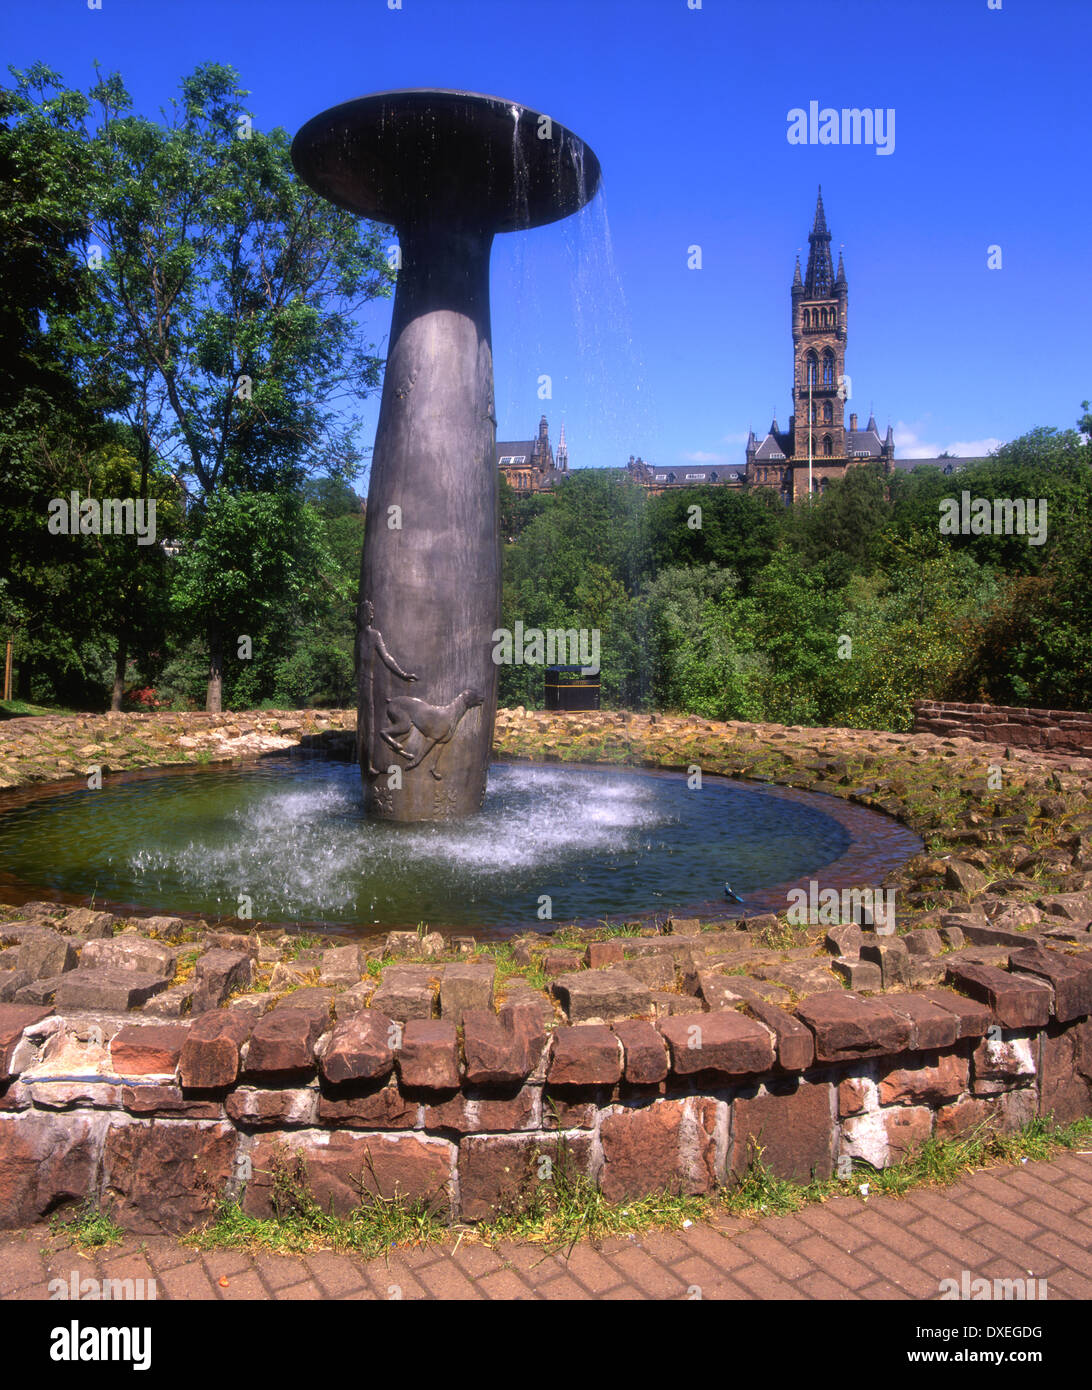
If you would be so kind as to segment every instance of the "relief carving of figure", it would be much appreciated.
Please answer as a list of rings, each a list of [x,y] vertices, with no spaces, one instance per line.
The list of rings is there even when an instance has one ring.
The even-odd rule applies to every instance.
[[[388,650],[381,633],[373,624],[374,608],[370,601],[364,600],[361,605],[361,618],[358,641],[358,669],[365,671],[367,716],[365,727],[369,738],[368,757],[368,775],[379,776],[381,770],[373,766],[373,752],[375,724],[375,658],[379,659],[393,675],[407,682],[417,682],[418,675],[404,671]]]
[[[447,705],[433,706],[415,697],[405,696],[390,697],[386,703],[387,727],[380,731],[380,737],[399,755],[408,759],[406,766],[407,771],[419,765],[435,746],[441,749],[430,772],[434,780],[441,781],[443,776],[437,769],[443,747],[449,743],[467,710],[483,704],[483,698],[477,691],[466,689]],[[414,729],[421,735],[416,753],[411,751],[408,743]]]

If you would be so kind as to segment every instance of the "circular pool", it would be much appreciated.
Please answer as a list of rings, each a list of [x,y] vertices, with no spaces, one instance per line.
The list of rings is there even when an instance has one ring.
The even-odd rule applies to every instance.
[[[491,767],[485,804],[479,815],[453,824],[403,825],[366,819],[358,769],[354,764],[280,756],[234,767],[151,771],[114,778],[103,788],[21,794],[0,811],[0,885],[8,898],[44,897],[142,912],[211,917],[242,915],[265,922],[304,923],[362,933],[421,924],[490,934],[572,920],[583,922],[631,920],[648,915],[732,915],[785,908],[787,889],[819,876],[824,886],[879,885],[885,873],[917,851],[921,841],[895,821],[827,796],[713,777],[692,788],[683,774],[551,764],[496,763]],[[745,904],[742,908],[724,896],[726,879]]]

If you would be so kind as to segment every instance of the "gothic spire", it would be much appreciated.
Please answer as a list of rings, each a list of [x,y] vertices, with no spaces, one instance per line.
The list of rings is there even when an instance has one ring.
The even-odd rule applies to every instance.
[[[846,279],[843,254],[840,249],[839,255],[839,259],[835,284],[842,285],[846,283]]]
[[[811,298],[821,298],[831,296],[834,278],[830,247],[831,235],[827,226],[820,185],[812,230],[809,234],[809,253],[805,284],[806,294]]]
[[[793,280],[792,284],[794,289],[802,286],[801,270],[800,263],[799,254],[797,254],[795,264]]]

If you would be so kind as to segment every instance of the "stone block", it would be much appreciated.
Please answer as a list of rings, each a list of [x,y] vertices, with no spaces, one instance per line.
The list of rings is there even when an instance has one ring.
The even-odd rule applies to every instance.
[[[206,1222],[214,1213],[219,1198],[232,1173],[239,1138],[232,1126],[225,1123],[154,1121],[150,1123],[136,1121],[111,1127],[106,1134],[102,1165],[108,1177],[101,1206],[125,1230],[140,1234],[180,1234]]]
[[[110,1053],[115,1072],[122,1076],[131,1076],[153,1074],[172,1074],[177,1070],[182,1049],[189,1031],[185,1025],[130,1025],[122,1028],[110,1041]]]
[[[142,1014],[147,1017],[157,1017],[171,1019],[180,1019],[189,1013],[194,991],[191,985],[185,983],[167,988],[147,1001],[142,1010]]]
[[[599,969],[608,966],[622,963],[624,958],[623,946],[621,941],[617,939],[611,939],[606,941],[589,943],[584,953],[584,964],[591,969]]]
[[[1019,1085],[1029,1084],[1036,1076],[1035,1048],[1031,1039],[1023,1037],[1002,1038],[983,1038],[974,1050],[972,1062],[973,1091],[975,1095],[990,1095],[1009,1090]]]
[[[1092,1019],[1066,1028],[1055,1022],[1040,1034],[1040,1057],[1039,1114],[1053,1116],[1056,1123],[1067,1124],[1092,1115]]]
[[[634,1085],[649,1085],[656,1084],[666,1079],[668,1072],[668,1056],[662,1036],[649,1022],[642,1020],[627,1020],[614,1022],[613,1030],[622,1045],[624,1058],[623,1075],[627,1082]]]
[[[911,956],[935,956],[940,954],[944,947],[944,943],[938,930],[934,928],[920,928],[908,932],[901,938]]]
[[[824,948],[833,956],[852,959],[859,956],[864,937],[861,927],[855,923],[831,926],[825,935]]]
[[[768,1028],[774,1035],[776,1047],[777,1066],[786,1071],[804,1071],[814,1062],[814,1040],[811,1031],[785,1009],[758,999],[750,999],[747,1004],[747,1012]]]
[[[43,927],[39,930],[25,936],[19,946],[16,964],[17,969],[26,973],[31,982],[59,976],[76,968],[78,961],[77,952],[70,940],[55,931]]]
[[[1078,891],[1072,892],[1046,895],[1037,899],[1037,904],[1047,916],[1064,918],[1069,921],[1085,923],[1092,917],[1092,891]]]
[[[727,1107],[711,1099],[691,1097],[680,1100],[658,1100],[639,1108],[616,1109],[603,1116],[599,1131],[604,1160],[599,1183],[606,1200],[616,1203],[660,1191],[693,1196],[711,1192],[717,1181],[717,1111]]]
[[[96,1195],[104,1137],[110,1121],[106,1114],[48,1114],[31,1110],[19,1114],[0,1116],[0,1229],[28,1228],[64,1206],[82,1203],[87,1197]]]
[[[581,952],[575,949],[559,948],[550,948],[542,955],[542,968],[547,977],[554,977],[577,971],[583,963],[583,957]]]
[[[854,957],[832,959],[831,969],[839,978],[844,979],[848,988],[856,992],[868,993],[881,991],[883,987],[882,972],[881,966],[873,961]]]
[[[901,993],[886,995],[884,1001],[895,1013],[909,1020],[911,1031],[909,1046],[913,1051],[925,1051],[953,1046],[960,1035],[960,1024],[955,1015],[934,1002],[917,994]]]
[[[936,1112],[935,1131],[938,1140],[951,1140],[967,1136],[985,1126],[995,1126],[999,1111],[995,1100],[984,1098],[965,1097],[939,1107]]]
[[[397,1021],[426,1020],[432,1018],[438,991],[434,968],[426,966],[387,967],[383,973],[382,982],[371,997],[371,1006]]]
[[[732,1100],[732,1146],[730,1164],[732,1172],[742,1175],[756,1159],[776,1177],[803,1183],[831,1177],[835,1136],[831,1110],[831,1088],[828,1082],[812,1083],[794,1077],[767,1082],[753,1094],[739,1094]]]
[[[936,989],[922,992],[918,997],[935,1004],[955,1017],[957,1025],[957,1041],[966,1038],[977,1038],[986,1034],[995,1021],[989,1006],[949,989]]]
[[[814,1034],[817,1063],[851,1060],[861,1057],[897,1053],[908,1048],[911,1030],[908,1020],[895,1013],[881,1000],[864,998],[848,991],[839,990],[812,996],[796,1007],[796,1015]]]
[[[464,1089],[449,1099],[424,1106],[423,1125],[428,1131],[449,1130],[458,1134],[522,1132],[538,1129],[541,1119],[541,1088],[529,1085],[501,1093],[494,1089],[486,1091],[479,1088]]]
[[[418,1101],[408,1099],[402,1095],[393,1077],[388,1082],[381,1084],[363,1082],[346,1084],[337,1088],[337,1093],[320,1093],[318,1101],[318,1118],[320,1123],[341,1129],[372,1130],[395,1130],[420,1128],[421,1106]]]
[[[984,873],[973,865],[963,861],[956,859],[948,862],[945,869],[945,887],[959,893],[972,896],[983,891],[986,887],[989,880]]]
[[[247,1051],[244,1074],[248,1079],[271,1080],[300,1076],[310,1073],[315,1066],[315,1045],[326,1024],[326,1014],[319,1009],[291,1007],[282,1003],[254,1023]]]
[[[233,991],[247,989],[254,980],[254,962],[249,952],[212,949],[204,952],[197,960],[194,972],[194,994],[192,1008],[193,1014],[200,1014],[220,1006]]]
[[[757,1021],[733,1010],[724,1010],[693,1016],[680,1016],[661,1020],[657,1026],[669,1045],[672,1069],[677,1076],[710,1073],[725,1076],[736,1076],[761,1073],[772,1068],[775,1058],[773,1033]]]
[[[50,1016],[51,1010],[43,1007],[34,1007],[11,1004],[0,1005],[0,1084],[18,1073],[12,1069],[13,1059],[26,1029]]]
[[[406,1024],[396,1058],[399,1078],[403,1087],[409,1089],[444,1090],[457,1089],[460,1082],[456,1026],[449,1021],[412,1020]]]
[[[492,964],[456,963],[446,966],[440,988],[440,1007],[441,1017],[451,1021],[457,1027],[462,1025],[464,1014],[469,1011],[492,1010],[495,978],[495,968]]]
[[[125,932],[119,936],[90,940],[83,947],[80,958],[80,969],[106,969],[123,970],[159,977],[165,984],[173,976],[175,969],[176,951],[163,942],[144,937],[135,932]]]
[[[969,1077],[968,1059],[949,1053],[917,1053],[906,1059],[902,1065],[881,1075],[878,1082],[879,1101],[881,1105],[929,1105],[935,1108],[943,1102],[955,1099],[967,1089]]]
[[[319,977],[320,984],[335,987],[350,987],[358,983],[365,967],[360,946],[353,944],[327,949],[322,952]]]
[[[143,1118],[224,1120],[225,1116],[223,1104],[217,1100],[196,1099],[185,1096],[181,1088],[176,1085],[168,1084],[144,1084],[121,1087],[121,1102],[127,1113]]]
[[[447,1140],[409,1133],[386,1135],[347,1132],[303,1131],[281,1136],[259,1135],[250,1154],[253,1171],[241,1204],[248,1214],[263,1217],[274,1214],[273,1179],[275,1165],[284,1164],[292,1175],[300,1173],[320,1207],[344,1218],[362,1205],[361,1191],[387,1199],[421,1200],[440,1216],[452,1215],[454,1145]]]
[[[604,1025],[580,1025],[558,1028],[553,1035],[553,1044],[547,1075],[548,1082],[554,1086],[613,1086],[620,1080],[622,1073],[622,1047],[616,1035]]]
[[[54,1004],[57,990],[66,976],[59,976],[30,980],[15,991],[13,1000],[16,1004],[34,1006],[50,1006]],[[23,975],[27,972],[16,972]]]
[[[317,1116],[318,1090],[312,1087],[298,1088],[260,1088],[241,1086],[231,1091],[226,1098],[225,1106],[228,1117],[237,1124],[247,1129],[272,1129],[309,1127],[315,1124]]]
[[[987,1004],[1001,1025],[1008,1028],[1041,1027],[1050,1019],[1053,998],[1051,989],[1026,976],[1008,973],[993,966],[960,959],[948,961],[946,980],[971,997]]]
[[[394,1049],[402,1030],[391,1018],[377,1010],[364,1010],[338,1022],[331,1034],[320,1061],[320,1070],[326,1081],[333,1084],[357,1081],[375,1081],[389,1076],[394,1066]]]
[[[1044,949],[1037,944],[1014,950],[1009,958],[1010,969],[1042,979],[1050,984],[1054,992],[1054,1016],[1060,1024],[1092,1015],[1092,957],[1068,956],[1054,950]]]
[[[234,1084],[238,1078],[240,1066],[240,1049],[250,1036],[253,1021],[241,1011],[228,1010],[203,1014],[191,1024],[182,1046],[179,1061],[180,1080],[184,1088],[199,1090],[223,1089]]]
[[[904,938],[896,936],[885,936],[875,938],[864,943],[861,949],[861,960],[879,965],[885,990],[906,982],[909,972],[909,952]]]
[[[463,1014],[464,1048],[467,1081],[469,1085],[509,1087],[519,1085],[531,1070],[529,1053],[524,1036],[511,1026],[512,1012],[507,1015],[508,1025],[490,1009],[468,1010]]]
[[[845,1076],[838,1084],[838,1111],[840,1118],[879,1109],[879,1091],[875,1082],[869,1075]]]
[[[468,1135],[460,1141],[458,1155],[460,1214],[465,1221],[487,1220],[501,1211],[519,1209],[540,1182],[551,1183],[559,1165],[571,1174],[596,1177],[598,1172],[593,1134],[512,1134],[499,1137]]]
[[[667,953],[650,953],[626,960],[624,968],[627,976],[650,989],[666,989],[674,986],[676,976],[674,956]]]
[[[649,1017],[652,1012],[652,1004],[648,988],[629,974],[627,968],[611,967],[607,969],[560,975],[551,981],[551,993],[559,1000],[571,1023],[605,1023],[636,1016]]]
[[[63,922],[64,930],[69,933],[77,933],[87,939],[98,939],[111,936],[117,919],[113,913],[85,908],[78,908],[67,911]]]
[[[149,974],[117,967],[85,969],[81,967],[63,976],[55,991],[54,1002],[57,1009],[108,1012],[122,1012],[142,1006],[152,997],[165,989],[166,981],[161,974]]]

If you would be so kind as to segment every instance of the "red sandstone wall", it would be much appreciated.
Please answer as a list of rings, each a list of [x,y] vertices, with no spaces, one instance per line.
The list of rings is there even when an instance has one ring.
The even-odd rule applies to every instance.
[[[1034,709],[974,704],[923,701],[915,701],[913,732],[966,737],[976,740],[1092,757],[1092,714],[1074,711]]]
[[[767,1028],[737,1013],[679,1015],[655,1029],[647,1023],[558,1028],[533,1072],[505,1087],[469,1085],[464,1078],[418,1077],[412,1087],[404,1066],[367,1084],[332,1086],[315,1069],[286,1073],[287,1018],[266,1030],[282,1047],[266,1072],[253,1035],[242,1059],[233,1032],[99,1020],[65,1020],[42,1010],[0,1006],[0,1228],[30,1226],[61,1206],[91,1197],[129,1231],[177,1233],[209,1221],[220,1191],[234,1192],[254,1216],[272,1212],[272,1175],[279,1155],[303,1164],[320,1205],[344,1215],[359,1202],[360,1184],[383,1195],[426,1199],[449,1218],[486,1219],[567,1161],[615,1202],[663,1188],[698,1195],[746,1170],[757,1142],[771,1171],[796,1180],[849,1174],[854,1158],[882,1167],[929,1138],[954,1138],[985,1122],[1012,1131],[1043,1114],[1065,1123],[1092,1112],[1092,1031],[1088,974],[1060,960],[1051,980],[977,968],[992,1005],[946,991],[865,999],[838,991],[808,997],[794,1016],[764,1009],[772,1025],[761,1057],[753,1049]],[[694,1023],[706,1031],[699,1073],[682,1035]],[[189,1053],[200,1074],[201,1087],[186,1086]],[[318,1047],[326,1073],[332,1051]],[[307,1018],[287,1017],[297,1033]],[[655,1074],[661,1081],[625,1080]]]

